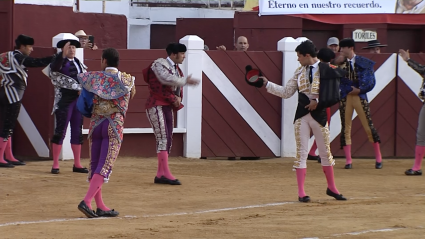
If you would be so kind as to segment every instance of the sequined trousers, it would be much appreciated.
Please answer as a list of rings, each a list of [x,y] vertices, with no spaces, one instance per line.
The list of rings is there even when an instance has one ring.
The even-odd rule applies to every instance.
[[[294,128],[296,143],[296,147],[297,151],[296,156],[296,160],[293,166],[295,168],[307,168],[307,160],[309,148],[308,145],[310,137],[310,132],[312,131],[315,138],[321,160],[321,166],[333,166],[335,162],[332,155],[330,147],[330,134],[328,124],[325,126],[320,125],[311,115],[312,114],[308,114],[296,120],[294,124]]]
[[[173,110],[172,106],[154,106],[154,107],[147,109],[146,112],[148,118],[155,135],[157,154],[161,151],[166,151],[170,153],[172,145],[172,141],[174,122],[174,117]]]
[[[110,123],[109,119],[104,119],[101,123],[94,128],[92,133],[89,139],[90,155],[90,162],[88,178],[90,180],[94,174],[100,174],[105,178],[105,182],[108,182],[115,162],[119,154],[121,146],[121,142]]]
[[[355,110],[366,133],[370,142],[374,143],[379,142],[380,144],[380,138],[376,129],[373,124],[370,114],[370,109],[368,101],[366,99],[362,99],[357,95],[348,95],[340,101],[340,108],[339,106],[341,121],[341,129],[340,142],[341,148],[347,145],[351,145],[352,143],[351,138],[352,118],[354,110]]]

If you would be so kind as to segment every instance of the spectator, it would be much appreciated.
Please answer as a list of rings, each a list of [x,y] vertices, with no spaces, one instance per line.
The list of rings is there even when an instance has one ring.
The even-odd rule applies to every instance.
[[[328,39],[327,43],[327,47],[332,50],[335,54],[339,52],[339,39],[335,37],[332,37]]]
[[[81,48],[88,48],[93,50],[97,50],[98,48],[94,42],[94,44],[89,42],[89,37],[92,35],[88,35],[82,30],[78,30],[74,35],[79,38],[80,44],[81,44]]]
[[[367,47],[363,47],[363,49],[369,49],[369,53],[371,53],[380,54],[381,52],[381,47],[385,47],[388,45],[379,44],[381,43],[377,40],[372,40],[367,42],[368,44],[368,46]]]
[[[244,36],[239,36],[237,40],[234,45],[236,51],[247,51],[249,47],[249,44],[247,38]],[[222,46],[217,47],[216,46],[217,50],[226,50],[226,47],[224,45],[220,45]]]

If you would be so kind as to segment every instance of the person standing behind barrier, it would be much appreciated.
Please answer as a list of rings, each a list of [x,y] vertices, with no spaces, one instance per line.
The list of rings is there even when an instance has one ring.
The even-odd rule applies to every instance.
[[[295,114],[294,127],[297,150],[296,160],[293,167],[296,172],[298,187],[298,200],[301,202],[310,202],[310,197],[306,195],[304,188],[307,166],[308,141],[312,130],[317,142],[323,171],[326,177],[328,188],[327,186],[326,195],[333,197],[337,200],[347,200],[338,190],[335,184],[333,167],[335,163],[330,148],[330,135],[327,123],[327,118],[325,108],[332,104],[337,103],[338,99],[334,99],[334,102],[327,102],[326,95],[320,95],[320,87],[325,84],[322,80],[331,81],[338,81],[343,75],[341,70],[332,68],[326,63],[321,63],[316,57],[316,49],[314,44],[308,40],[303,42],[295,49],[301,66],[296,69],[292,78],[287,82],[285,86],[281,86],[269,81],[266,77],[261,77],[268,93],[287,99],[291,97],[298,91],[298,106]],[[336,87],[335,91],[339,91]]]
[[[388,45],[382,44],[377,40],[370,40],[372,41],[367,41],[368,45],[367,47],[363,47],[363,49],[369,49],[369,53],[375,54],[379,54],[381,53],[381,49],[382,47],[386,47]]]
[[[25,163],[15,158],[12,152],[12,136],[20,111],[21,103],[27,84],[27,71],[26,67],[45,67],[51,62],[54,56],[51,56],[43,58],[33,58],[29,56],[33,50],[34,40],[33,38],[25,35],[19,35],[15,41],[15,50],[0,54],[0,167],[8,168],[12,168],[16,165],[25,165]]]
[[[74,34],[75,36],[79,38],[79,41],[81,45],[81,48],[91,49],[93,50],[97,50],[98,48],[96,44],[94,43],[89,42],[89,38],[93,36],[89,35],[88,35],[82,30],[80,30]]]
[[[81,153],[81,146],[83,142],[82,130],[83,120],[83,116],[78,110],[76,105],[79,94],[81,90],[81,86],[77,79],[77,75],[86,71],[87,67],[81,63],[79,59],[75,57],[76,49],[81,46],[77,38],[75,39],[66,39],[62,40],[57,43],[57,48],[61,48],[62,50],[53,61],[50,66],[49,76],[54,87],[55,93],[55,99],[52,114],[55,114],[55,121],[56,125],[54,134],[51,140],[53,160],[51,174],[59,174],[59,156],[62,149],[63,141],[65,137],[68,125],[70,122],[71,130],[71,146],[74,158],[73,172],[82,173],[88,173],[88,169],[82,166],[80,161]]]
[[[247,51],[249,47],[248,39],[244,36],[239,36],[237,40],[234,45],[236,51]],[[216,47],[217,50],[222,50],[226,51],[226,47],[223,45]]]
[[[374,62],[364,57],[356,55],[354,51],[355,45],[354,39],[347,38],[340,41],[340,49],[341,53],[346,59],[341,63],[340,67],[349,73],[341,80],[340,88],[341,98],[340,104],[341,130],[340,138],[341,142],[341,146],[344,150],[346,158],[346,162],[345,169],[352,169],[351,146],[352,143],[351,138],[352,117],[354,109],[356,111],[369,140],[373,145],[376,160],[375,165],[375,169],[380,169],[383,167],[380,146],[380,138],[376,129],[373,124],[370,114],[370,109],[368,99],[366,94],[372,90],[376,83],[374,72]]]
[[[423,158],[425,154],[425,104],[423,104],[420,111],[418,121],[418,125],[416,133],[415,159],[414,164],[412,168],[405,171],[405,175],[422,175],[421,166]],[[400,48],[399,53],[403,60],[407,62],[409,66],[423,77],[425,76],[425,66],[418,63],[410,58],[409,50],[406,51]],[[419,95],[418,93],[419,98],[423,101],[425,100],[425,80],[424,77],[421,87]]]
[[[154,135],[156,139],[156,148],[158,160],[158,168],[156,177],[154,179],[154,183],[160,184],[181,185],[181,182],[171,174],[168,164],[168,159],[172,144],[172,139],[174,124],[174,112],[179,110],[184,107],[181,103],[183,96],[183,91],[182,86],[187,85],[198,85],[200,81],[191,77],[191,75],[184,77],[182,72],[177,64],[182,64],[185,58],[186,45],[178,43],[170,43],[166,49],[168,58],[159,58],[149,65],[149,67],[143,70],[143,76],[148,86],[150,94],[146,102],[146,111],[147,117],[153,129]]]
[[[82,92],[78,100],[78,109],[90,118],[89,140],[91,161],[88,178],[90,185],[85,197],[78,206],[78,209],[90,218],[95,217],[115,217],[119,215],[119,212],[109,209],[104,203],[102,197],[102,186],[104,182],[108,182],[111,174],[114,163],[118,157],[123,139],[124,122],[128,108],[130,97],[133,98],[136,92],[135,87],[135,77],[120,71],[117,68],[119,64],[119,54],[117,50],[113,48],[103,49],[101,60],[101,67],[103,71],[88,72],[78,74],[78,78],[83,88]],[[94,197],[97,207],[96,213],[91,206],[91,202]]]
[[[327,48],[331,49],[335,54],[339,52],[339,39],[336,37],[332,37],[328,39],[327,44]],[[335,58],[335,57],[331,59],[331,60]]]

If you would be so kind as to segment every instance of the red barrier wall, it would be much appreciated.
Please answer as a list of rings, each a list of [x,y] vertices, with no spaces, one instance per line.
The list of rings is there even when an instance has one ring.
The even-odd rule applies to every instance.
[[[79,30],[83,30],[88,34],[95,36],[95,42],[99,48],[112,47],[120,49],[127,49],[127,20],[125,15],[90,13],[75,13],[71,7],[67,7],[40,5],[14,4],[14,12],[13,31],[12,35],[14,40],[20,34],[24,34],[32,36],[35,40],[35,46],[40,47],[52,47],[52,37],[60,33],[71,33],[73,34]]]

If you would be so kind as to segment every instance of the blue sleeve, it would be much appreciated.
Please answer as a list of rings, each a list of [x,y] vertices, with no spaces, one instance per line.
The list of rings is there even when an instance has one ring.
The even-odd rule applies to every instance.
[[[361,77],[359,74],[359,84],[360,94],[364,94],[371,91],[375,86],[376,82],[373,66],[365,69],[363,74],[362,75]]]
[[[77,106],[78,110],[82,113],[82,115],[88,118],[91,118],[92,114],[93,106],[93,102],[94,94],[90,92],[83,88],[81,92],[77,102]]]

